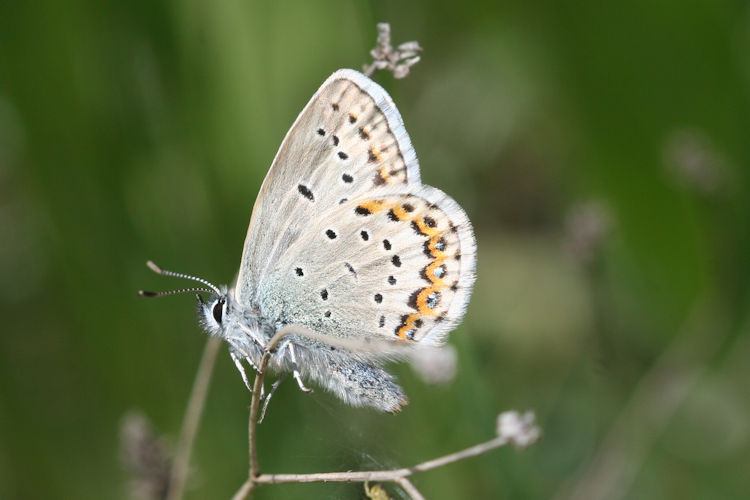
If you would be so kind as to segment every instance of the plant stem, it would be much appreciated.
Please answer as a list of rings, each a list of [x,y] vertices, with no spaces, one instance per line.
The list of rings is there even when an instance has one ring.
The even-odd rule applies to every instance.
[[[221,340],[220,338],[212,336],[207,340],[191,392],[176,450],[174,462],[170,474],[166,500],[181,500],[187,476],[189,463],[196,434],[202,414],[214,366]]]

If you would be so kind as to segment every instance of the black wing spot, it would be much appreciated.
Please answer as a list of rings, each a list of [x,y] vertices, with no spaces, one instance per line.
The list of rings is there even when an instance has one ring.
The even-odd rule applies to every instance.
[[[320,128],[317,131],[318,135],[323,136],[325,135],[325,133],[324,129]]]
[[[397,267],[400,267],[401,265],[401,261],[399,256],[398,255],[394,255],[391,260],[392,264]]]
[[[385,323],[385,316],[383,315],[381,315],[379,319],[379,327],[384,327]]]
[[[414,322],[415,327],[420,328],[423,326],[423,320],[421,319],[416,319]]]
[[[349,200],[346,198],[342,198],[339,202],[339,204],[342,204],[346,202],[347,201]]]
[[[357,117],[353,114],[350,113],[349,116],[349,121],[352,125],[353,124],[357,121]]]
[[[389,240],[388,239],[384,239],[383,241],[383,245],[386,251],[387,250],[391,250],[392,246]]]
[[[458,285],[458,281],[455,281],[450,287],[453,292],[457,291],[459,287]]]
[[[369,240],[369,235],[367,231],[366,230],[362,230],[360,233],[362,240],[367,241]]]
[[[326,311],[324,314],[325,317],[328,318],[331,316],[331,311]]]
[[[420,228],[416,221],[412,220],[410,224],[415,233],[419,235],[424,236],[426,235]]]
[[[331,106],[334,111],[338,111],[339,109],[339,104],[337,103],[332,103]]]
[[[328,298],[328,293],[327,289],[323,289],[321,292],[321,296],[322,300],[327,300]]]
[[[359,130],[359,134],[361,139],[364,140],[369,140],[370,138],[370,134],[364,128],[360,127]]]
[[[391,285],[395,285],[397,282],[396,278],[392,275],[391,274],[388,278],[388,283]]]
[[[393,209],[390,209],[387,214],[389,220],[396,222],[401,220],[399,218],[396,214]]]
[[[353,182],[353,177],[350,175],[345,173],[345,174],[342,175],[342,179],[345,183],[349,183]]]
[[[301,267],[297,267],[295,270],[296,275],[301,277],[302,276],[304,275],[303,269]]]
[[[338,153],[338,157],[343,160],[344,160],[348,159],[348,155],[345,152],[341,151],[339,152]]]
[[[379,304],[382,303],[383,299],[383,298],[382,294],[378,293],[374,295],[374,298],[375,302]]]
[[[365,216],[370,215],[373,213],[368,209],[360,205],[355,208],[355,212],[357,215],[361,215]]]
[[[435,220],[431,217],[427,216],[426,215],[423,219],[426,226],[431,228],[435,228],[437,224]]]
[[[345,265],[349,271],[350,272],[356,277],[357,275],[357,273],[355,269],[347,262]]]
[[[339,140],[338,136],[334,135],[332,136],[333,144],[334,146],[338,146],[339,142]]]
[[[409,213],[414,211],[414,206],[408,203],[406,203],[402,205],[402,208],[405,210],[403,211],[409,212]]]
[[[327,229],[325,233],[328,238],[332,240],[335,239],[336,239],[337,235],[335,231],[331,229]]]
[[[314,196],[311,190],[306,186],[302,184],[298,184],[298,189],[299,193],[309,200],[314,202]]]

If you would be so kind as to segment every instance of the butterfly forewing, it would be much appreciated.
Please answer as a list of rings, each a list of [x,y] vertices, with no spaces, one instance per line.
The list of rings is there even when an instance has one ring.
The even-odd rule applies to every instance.
[[[256,201],[245,245],[235,293],[240,302],[250,301],[257,295],[268,272],[294,243],[305,237],[309,223],[332,208],[378,188],[394,189],[403,186],[420,184],[418,163],[400,116],[389,96],[380,86],[353,70],[340,70],[328,78],[301,113],[283,141]]]

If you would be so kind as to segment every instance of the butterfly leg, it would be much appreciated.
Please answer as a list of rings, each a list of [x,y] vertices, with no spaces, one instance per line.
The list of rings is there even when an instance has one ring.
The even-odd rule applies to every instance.
[[[245,370],[241,362],[241,358],[234,352],[230,350],[230,355],[234,363],[241,375],[243,381],[246,386],[250,392],[252,392],[252,388],[249,383]],[[253,368],[257,371],[257,369],[249,358],[245,358]]]
[[[258,418],[258,423],[262,423],[263,421],[271,398],[281,383],[284,381],[288,374],[284,373],[273,383],[271,389],[268,394],[265,398],[259,419]]]
[[[294,348],[294,344],[286,340],[280,349],[280,351],[287,350],[292,364],[293,372],[293,376],[297,383],[300,389],[304,392],[312,392],[312,389],[307,388],[302,381],[299,371],[295,352]]]

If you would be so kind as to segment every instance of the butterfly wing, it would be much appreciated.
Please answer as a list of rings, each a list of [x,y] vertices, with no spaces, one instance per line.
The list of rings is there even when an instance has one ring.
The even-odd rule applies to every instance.
[[[418,162],[398,111],[386,92],[367,77],[353,70],[339,70],[327,79],[300,114],[284,139],[260,190],[254,209],[245,243],[234,296],[242,303],[250,303],[258,294],[264,277],[277,267],[282,256],[305,235],[310,222],[338,205],[379,187],[390,187],[420,184]]]
[[[412,343],[439,345],[445,336],[462,318],[471,293],[475,275],[476,245],[470,222],[460,205],[438,189],[423,185],[407,185],[399,187],[373,189],[352,200],[334,206],[309,221],[304,235],[292,244],[264,278],[257,299],[263,315],[293,324],[300,324],[333,338],[397,340]]]

